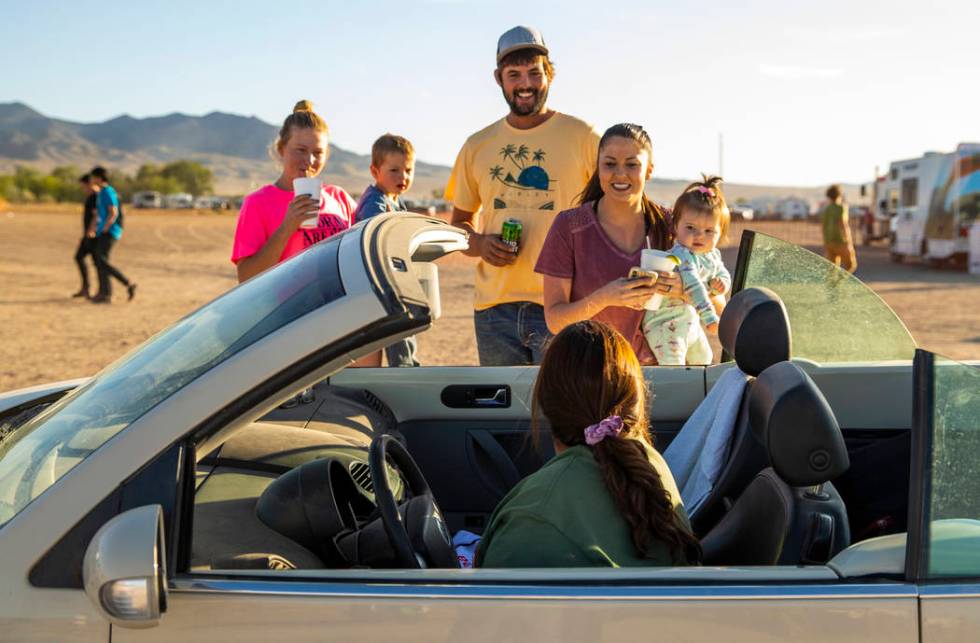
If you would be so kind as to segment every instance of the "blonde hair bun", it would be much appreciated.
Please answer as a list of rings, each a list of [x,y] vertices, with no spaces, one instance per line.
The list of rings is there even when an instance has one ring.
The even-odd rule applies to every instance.
[[[294,105],[293,113],[304,112],[313,112],[313,103],[308,100],[301,100]]]

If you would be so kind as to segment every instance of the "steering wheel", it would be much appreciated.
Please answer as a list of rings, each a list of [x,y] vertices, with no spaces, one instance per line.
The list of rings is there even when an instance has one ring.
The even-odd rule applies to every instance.
[[[386,534],[399,564],[404,567],[417,569],[429,566],[444,568],[459,568],[458,559],[454,550],[448,528],[429,487],[420,469],[405,447],[391,435],[384,434],[376,437],[371,442],[368,458],[376,502]],[[386,463],[389,456],[400,472],[411,494],[411,499],[399,506],[395,500],[389,480]]]

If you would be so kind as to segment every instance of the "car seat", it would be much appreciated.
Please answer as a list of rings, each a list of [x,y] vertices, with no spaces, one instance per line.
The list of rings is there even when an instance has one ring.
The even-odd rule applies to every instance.
[[[815,384],[797,364],[782,362],[765,369],[756,380],[748,402],[750,422],[754,434],[768,455],[770,466],[757,474],[724,517],[702,540],[705,564],[726,565],[823,564],[850,544],[849,524],[844,503],[830,481],[848,470],[849,459],[842,433],[831,408]]]
[[[695,534],[700,536],[708,532],[722,517],[758,472],[767,466],[766,453],[750,427],[748,404],[755,377],[774,364],[791,358],[791,336],[789,320],[784,306],[777,294],[767,288],[748,288],[735,294],[724,309],[719,326],[719,340],[725,351],[734,358],[736,365],[750,378],[745,388],[732,435],[728,458],[711,490],[690,519]]]

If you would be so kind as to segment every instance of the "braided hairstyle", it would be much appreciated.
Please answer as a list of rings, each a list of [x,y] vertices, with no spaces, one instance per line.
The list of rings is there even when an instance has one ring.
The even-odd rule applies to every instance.
[[[566,446],[585,445],[583,429],[612,415],[619,415],[625,424],[619,437],[605,439],[590,447],[599,466],[606,487],[630,528],[633,545],[641,557],[646,557],[655,541],[666,543],[676,563],[698,563],[701,557],[700,544],[675,513],[672,499],[646,452],[653,447],[647,418],[646,387],[639,363],[630,345],[621,334],[602,322],[587,320],[568,325],[551,341],[541,364],[534,390],[534,413],[533,430],[538,440],[541,432],[537,414],[539,408],[550,422],[552,437]]]
[[[672,233],[675,234],[680,221],[685,214],[707,214],[713,216],[719,225],[720,231],[719,241],[726,241],[731,217],[721,186],[723,179],[718,176],[702,174],[702,180],[693,182],[687,186],[675,202],[672,212]]]
[[[598,160],[601,156],[601,151],[612,138],[624,138],[637,144],[647,155],[650,165],[653,166],[652,143],[650,136],[642,126],[631,123],[621,123],[612,126],[605,131],[599,142],[596,167],[585,188],[578,198],[578,204],[584,204],[590,202],[597,202],[604,194],[600,184],[598,168]],[[673,244],[673,231],[663,210],[644,193],[642,197],[643,214],[647,222],[652,238],[653,247],[665,250]]]

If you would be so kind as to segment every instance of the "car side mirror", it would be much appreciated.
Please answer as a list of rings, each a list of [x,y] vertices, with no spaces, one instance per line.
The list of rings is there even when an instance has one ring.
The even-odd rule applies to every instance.
[[[83,576],[85,592],[98,610],[110,623],[123,627],[141,629],[158,625],[161,613],[165,611],[167,595],[162,508],[158,505],[148,505],[124,512],[105,523],[93,537],[85,553],[83,564]]]

